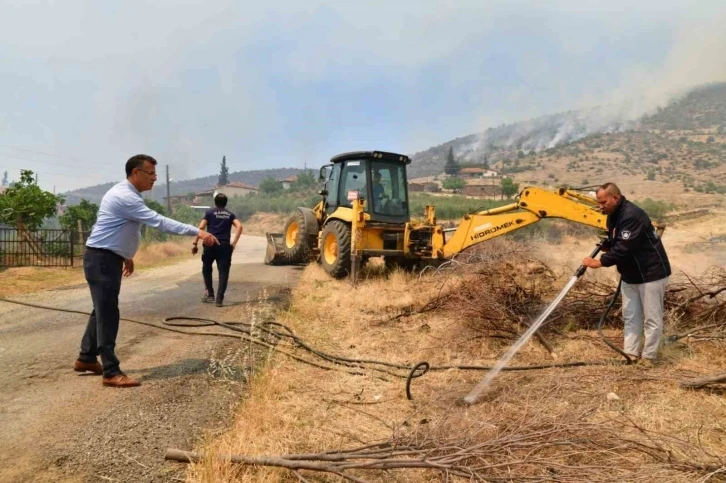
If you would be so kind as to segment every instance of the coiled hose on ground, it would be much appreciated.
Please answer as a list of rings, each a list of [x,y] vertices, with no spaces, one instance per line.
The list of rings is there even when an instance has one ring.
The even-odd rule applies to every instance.
[[[163,325],[121,317],[124,321],[181,334],[229,337],[238,338],[262,346],[308,365],[326,370],[337,370],[353,375],[365,375],[367,371],[376,371],[381,378],[385,375],[406,379],[406,395],[409,400],[413,399],[410,388],[412,379],[420,377],[430,371],[457,370],[486,371],[492,370],[494,366],[468,365],[450,365],[430,366],[428,362],[419,362],[413,366],[369,359],[353,359],[324,352],[309,345],[288,326],[274,321],[253,324],[244,322],[223,322],[212,319],[182,316],[164,318]],[[587,366],[613,365],[613,362],[591,361],[577,361],[573,362],[522,366],[509,366],[501,369],[507,371],[520,371]],[[90,312],[53,307],[10,299],[0,297],[0,301],[39,309],[90,316]],[[600,319],[598,325],[598,333],[608,346],[625,357],[627,364],[633,363],[629,356],[607,340],[602,333],[601,327],[615,301],[620,287],[620,282],[618,288]],[[315,357],[331,364],[323,364],[282,349],[277,345],[285,339],[294,347],[301,349]],[[219,326],[233,332],[216,332],[181,330],[181,327],[188,328]],[[192,323],[181,323],[188,320]]]

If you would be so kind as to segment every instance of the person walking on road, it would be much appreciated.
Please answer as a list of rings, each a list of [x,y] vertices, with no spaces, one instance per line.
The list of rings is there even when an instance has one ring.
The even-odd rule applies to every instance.
[[[168,233],[198,237],[204,240],[205,245],[214,245],[220,243],[213,235],[197,228],[165,217],[147,207],[140,193],[151,189],[157,177],[156,170],[157,161],[151,156],[140,154],[130,158],[125,164],[126,179],[114,186],[103,196],[96,221],[88,238],[84,255],[84,273],[89,286],[93,303],[93,310],[82,338],[80,354],[73,367],[76,372],[91,372],[103,376],[103,385],[114,387],[139,387],[140,382],[127,376],[121,371],[119,359],[114,354],[120,319],[118,300],[122,278],[132,275],[135,269],[133,258],[139,247],[141,236],[140,231],[141,223]],[[100,354],[102,365],[97,360]]]
[[[622,310],[624,322],[624,351],[645,367],[652,367],[657,357],[663,330],[664,295],[671,269],[665,249],[648,215],[640,208],[626,199],[614,183],[605,183],[596,192],[597,201],[607,219],[608,238],[604,243],[600,260],[588,257],[583,260],[583,265],[595,269],[615,265],[622,278]],[[645,336],[644,347],[640,348],[643,331]]]
[[[207,211],[199,225],[200,230],[206,229],[219,240],[219,245],[211,246],[205,246],[202,255],[202,271],[205,287],[205,292],[201,300],[208,303],[215,302],[216,306],[221,307],[223,303],[229,276],[232,254],[242,233],[242,226],[235,214],[225,208],[229,199],[224,193],[218,193],[214,199],[215,207]],[[213,270],[212,265],[216,262],[219,275],[218,289],[215,296],[212,274]],[[192,255],[196,254],[198,250],[198,238],[193,242]],[[230,243],[232,226],[236,227],[234,241]]]

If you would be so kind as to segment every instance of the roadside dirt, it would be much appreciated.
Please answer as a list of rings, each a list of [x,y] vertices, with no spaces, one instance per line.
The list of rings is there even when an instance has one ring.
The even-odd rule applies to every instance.
[[[116,349],[125,372],[143,381],[141,388],[115,389],[102,387],[99,376],[75,374],[71,369],[87,319],[84,315],[47,311],[0,302],[0,459],[0,482],[151,482],[182,481],[185,467],[162,460],[167,447],[190,448],[199,440],[224,428],[224,422],[241,398],[249,368],[245,367],[247,347],[234,338],[178,334],[122,321]],[[136,274],[123,282],[120,300],[121,316],[160,324],[165,317],[183,315],[229,321],[248,320],[284,304],[299,272],[291,267],[270,267],[263,265],[265,239],[245,236],[237,247],[226,299],[228,306],[219,308],[199,302],[202,289],[199,259]],[[28,302],[68,309],[90,311],[90,297],[84,284],[75,284],[64,288],[15,298]]]

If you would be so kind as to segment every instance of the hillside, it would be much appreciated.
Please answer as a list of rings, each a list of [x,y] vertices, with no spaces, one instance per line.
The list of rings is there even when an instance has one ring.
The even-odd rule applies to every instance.
[[[491,128],[481,133],[467,135],[414,154],[409,169],[409,179],[442,174],[447,152],[451,146],[459,163],[479,165],[487,164],[512,177],[518,182],[549,186],[599,184],[609,179],[623,185],[631,197],[664,197],[687,205],[691,201],[699,205],[717,202],[723,197],[714,198],[713,193],[726,193],[726,82],[695,88],[654,113],[635,120],[625,117],[623,108],[603,107],[566,112]],[[267,170],[242,171],[229,174],[232,181],[258,185],[264,177],[284,178],[301,171],[293,167]],[[172,194],[183,194],[210,188],[217,183],[216,175],[172,183]],[[78,203],[82,197],[97,202],[109,187],[110,183],[67,193],[69,204]],[[166,186],[160,183],[151,194],[156,199],[161,201],[166,194]]]
[[[490,164],[530,152],[540,152],[584,138],[590,135],[605,132],[619,132],[635,128],[635,122],[618,120],[618,116],[600,108],[572,111],[546,116],[531,120],[490,128],[482,133],[467,135],[417,153],[412,156],[412,177],[430,176],[442,172],[443,163],[450,146],[461,163],[482,164],[486,162]]]
[[[283,179],[298,173],[303,170],[296,168],[278,168],[274,169],[230,172],[228,176],[230,181],[244,183],[256,186],[266,177],[270,177],[278,179]],[[177,195],[202,191],[216,186],[218,178],[217,174],[210,176],[188,180],[175,181],[171,182],[171,195]],[[71,205],[78,204],[83,198],[98,204],[103,196],[115,183],[106,183],[72,191],[64,194],[67,204]],[[166,195],[166,186],[160,177],[151,194],[144,195],[161,202]]]
[[[609,180],[619,183],[629,196],[637,198],[652,197],[663,199],[685,206],[721,203],[726,192],[726,82],[695,89],[653,114],[632,122],[605,121],[604,111],[593,110],[565,113],[488,130],[484,133],[459,138],[414,155],[411,170],[413,177],[440,173],[450,145],[460,163],[475,164],[488,164],[521,184],[535,184],[541,186],[578,186],[598,184]]]
[[[607,180],[612,180],[628,188],[628,193],[637,197],[686,195],[696,193],[726,193],[726,139],[719,137],[713,142],[709,143],[697,139],[705,135],[694,133],[688,136],[681,133],[642,131],[593,135],[567,145],[537,153],[532,153],[521,158],[499,162],[495,166],[504,172],[510,172],[512,177],[520,183],[557,186],[582,186],[602,183]]]

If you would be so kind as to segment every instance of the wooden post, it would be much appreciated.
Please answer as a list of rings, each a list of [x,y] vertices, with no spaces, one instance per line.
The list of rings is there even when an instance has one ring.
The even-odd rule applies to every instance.
[[[82,222],[79,218],[77,221],[78,236],[79,244],[81,248],[80,252],[80,256],[84,256],[83,255],[85,248],[85,243]],[[72,244],[71,259],[71,266],[74,266],[75,252],[75,246],[76,245]],[[73,241],[73,234],[71,231],[71,238]]]
[[[172,206],[170,196],[170,188],[169,167],[167,163],[166,168],[166,182],[167,202],[168,216],[172,216]]]
[[[79,237],[79,240],[81,245],[85,245],[84,237],[83,232],[82,222],[79,218],[77,221],[77,225]]]

